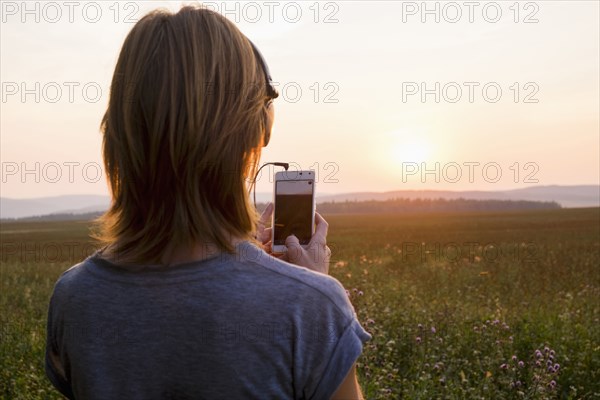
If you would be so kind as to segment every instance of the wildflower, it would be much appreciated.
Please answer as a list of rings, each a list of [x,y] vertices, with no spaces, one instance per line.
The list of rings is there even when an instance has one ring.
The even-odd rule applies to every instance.
[[[436,332],[436,328],[432,326],[431,329],[431,331],[434,335]]]
[[[518,381],[516,381],[515,385],[517,386],[515,387],[520,387],[521,386],[521,382],[519,379]]]
[[[497,325],[501,322],[497,319],[496,319],[492,322],[493,325]]]
[[[524,366],[524,362],[523,361],[519,361],[518,363],[518,367],[521,368],[525,367]]]
[[[550,350],[546,345],[544,348],[544,352],[547,354],[548,354]]]
[[[518,356],[514,355],[511,357],[512,361],[517,361],[517,357]]]
[[[363,296],[364,292],[363,294],[363,291],[359,291],[358,294],[359,296]]]
[[[416,337],[416,341],[418,345],[419,344],[421,343],[421,338],[420,337]]]
[[[367,324],[373,324],[376,322],[372,319],[370,318],[366,320]]]
[[[556,384],[557,383],[553,380],[551,381],[550,381],[549,385],[551,388],[555,388]]]
[[[556,363],[554,366],[554,369],[557,373],[560,367],[560,364]]]
[[[505,363],[501,365],[500,364],[500,369],[504,369],[504,370],[508,369],[508,365]]]
[[[355,294],[358,290],[357,288],[353,288],[352,290]]]
[[[538,361],[536,361],[536,367],[541,367],[541,363],[538,359]]]
[[[550,365],[547,369],[547,372],[551,374],[553,374],[555,372],[553,367],[551,366]]]
[[[422,324],[419,323],[417,327],[419,328],[417,329],[422,329]]]
[[[553,350],[550,351],[550,356],[553,357],[554,357],[555,353],[555,351]]]
[[[541,358],[542,356],[542,354],[540,350],[536,350],[535,353],[535,357],[537,358]]]

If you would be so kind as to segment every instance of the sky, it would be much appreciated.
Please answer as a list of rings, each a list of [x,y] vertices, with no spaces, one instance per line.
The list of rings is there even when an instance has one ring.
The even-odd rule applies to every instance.
[[[262,50],[281,95],[275,102],[276,117],[271,143],[262,152],[262,161],[289,162],[292,169],[314,169],[317,173],[317,192],[327,194],[363,191],[420,190],[502,190],[540,185],[600,184],[599,1],[494,1],[455,2],[419,1],[203,2],[228,17]],[[1,106],[0,117],[1,197],[26,198],[73,194],[108,194],[102,163],[99,123],[107,104],[109,85],[122,42],[130,29],[148,10],[161,7],[177,10],[184,2],[1,2],[0,54]],[[257,192],[271,192],[273,168],[260,176]]]

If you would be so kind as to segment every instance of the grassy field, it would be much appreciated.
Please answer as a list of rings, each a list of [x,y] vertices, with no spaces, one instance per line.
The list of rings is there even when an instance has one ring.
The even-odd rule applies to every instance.
[[[363,326],[373,335],[359,361],[359,379],[367,398],[380,399],[600,399],[600,208],[498,213],[460,213],[397,215],[331,215],[329,241],[334,254],[330,272],[346,286]],[[45,378],[43,364],[47,303],[54,283],[60,273],[93,251],[93,244],[87,240],[88,222],[3,223],[1,229],[1,253],[0,397],[6,399],[60,398]]]

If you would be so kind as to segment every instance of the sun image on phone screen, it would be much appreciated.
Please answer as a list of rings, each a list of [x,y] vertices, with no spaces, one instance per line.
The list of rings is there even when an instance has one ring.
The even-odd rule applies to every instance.
[[[308,244],[312,236],[312,222],[313,192],[314,188],[313,179],[307,180],[297,180],[277,181],[275,191],[274,235],[274,245],[284,245],[287,237],[293,234],[298,238],[301,245]]]

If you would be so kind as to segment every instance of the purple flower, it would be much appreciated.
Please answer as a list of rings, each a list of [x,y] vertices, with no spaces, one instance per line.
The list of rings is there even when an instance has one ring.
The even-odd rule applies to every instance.
[[[551,381],[550,381],[549,385],[551,388],[555,388],[556,384],[557,383],[553,380]]]
[[[500,365],[500,369],[504,369],[504,370],[508,369],[508,365],[505,363],[504,363]]]
[[[434,335],[436,332],[436,328],[432,326],[431,329],[431,331]]]
[[[560,364],[556,363],[554,366],[554,370],[557,372],[559,370],[560,366]]]
[[[514,355],[511,357],[512,361],[517,361],[517,357],[518,356]]]
[[[516,381],[515,385],[517,386],[515,387],[520,387],[521,386],[521,382],[519,379],[518,381]]]
[[[550,356],[553,357],[554,357],[555,353],[555,351],[553,350],[550,351]]]
[[[422,324],[419,323],[417,327],[419,328],[417,329],[422,329],[423,325],[422,327]]]
[[[546,346],[544,348],[544,352],[547,353],[549,353],[550,349]]]
[[[541,358],[542,356],[542,354],[540,350],[536,350],[535,353],[535,357],[537,358]]]
[[[415,339],[417,343],[417,344],[421,343],[421,338],[420,337],[416,337],[416,339]]]
[[[551,366],[550,365],[547,369],[547,372],[552,374],[553,373],[555,372],[553,367]]]
[[[524,363],[523,361],[519,361],[518,364],[519,368],[523,368],[524,367]]]
[[[358,292],[359,297],[360,296],[364,296],[362,295],[364,294],[362,290]]]

